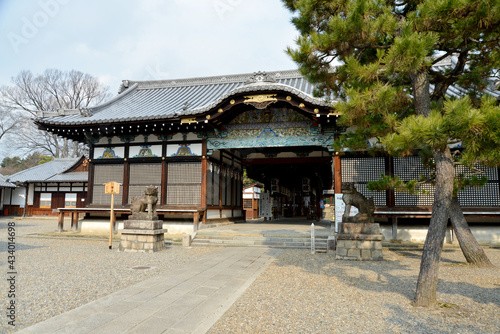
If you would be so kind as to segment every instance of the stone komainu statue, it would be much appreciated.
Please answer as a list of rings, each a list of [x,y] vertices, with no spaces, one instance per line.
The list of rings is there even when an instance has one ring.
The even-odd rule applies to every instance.
[[[151,220],[156,216],[156,206],[158,199],[158,187],[152,186],[147,186],[142,197],[138,198],[139,197],[132,197],[131,208],[132,216],[135,217],[144,215],[145,212],[148,211],[147,218]]]
[[[342,188],[343,196],[343,200],[345,203],[345,209],[343,217],[344,222],[348,221],[355,222],[367,222],[372,220],[373,215],[375,208],[373,197],[367,199],[364,195],[357,191],[353,183],[346,183]],[[349,217],[351,208],[352,205],[359,209],[359,213],[354,217]]]

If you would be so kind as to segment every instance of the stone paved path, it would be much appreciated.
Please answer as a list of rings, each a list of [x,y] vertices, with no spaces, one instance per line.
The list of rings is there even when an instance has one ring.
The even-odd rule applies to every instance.
[[[275,258],[280,249],[228,247],[200,259],[181,268],[141,282],[85,305],[17,332],[18,333],[128,333],[205,333],[224,313],[254,281],[260,274]]]

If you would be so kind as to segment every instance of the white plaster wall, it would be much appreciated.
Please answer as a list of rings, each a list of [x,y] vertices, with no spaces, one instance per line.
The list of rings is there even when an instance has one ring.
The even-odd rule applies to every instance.
[[[28,193],[28,205],[31,206],[33,205],[34,201],[34,184],[29,184]]]
[[[207,219],[216,219],[220,218],[220,215],[219,210],[207,210]]]
[[[81,234],[104,235],[109,235],[109,220],[85,220],[85,219],[81,221]],[[163,228],[168,230],[167,234],[191,234],[194,230],[192,223],[175,223],[163,222]],[[117,228],[119,233],[124,227],[123,221],[117,221]],[[66,229],[70,228],[66,224]]]
[[[167,235],[170,234],[189,234],[194,232],[194,228],[193,223],[163,223],[163,228],[168,230]]]
[[[473,235],[479,243],[487,243],[500,244],[500,226],[483,226],[470,226]],[[397,239],[404,241],[419,242],[424,243],[427,234],[428,226],[413,226],[412,227],[398,226]],[[383,234],[385,241],[390,241],[392,238],[392,226],[381,226],[381,233]],[[450,242],[458,244],[458,242],[451,228],[447,228],[446,238],[446,242]]]
[[[10,203],[10,192],[8,195],[8,199],[6,203],[6,204],[15,205],[20,205],[21,208],[24,208],[25,204],[25,201],[26,187],[18,187],[13,189],[12,198],[12,203]]]
[[[221,217],[224,218],[231,218],[232,216],[232,210],[222,210],[222,212]]]

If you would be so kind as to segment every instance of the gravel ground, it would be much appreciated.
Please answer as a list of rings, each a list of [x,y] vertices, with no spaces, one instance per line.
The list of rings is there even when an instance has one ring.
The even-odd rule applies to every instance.
[[[6,306],[9,301],[7,280],[3,278],[9,270],[7,266],[7,221],[16,221],[16,231],[15,268],[17,272],[16,281],[16,331],[92,301],[125,287],[160,274],[166,271],[197,259],[202,256],[216,251],[218,247],[207,247],[185,248],[177,246],[168,247],[166,251],[151,254],[137,253],[121,253],[117,251],[119,242],[113,242],[113,249],[109,250],[107,240],[94,240],[35,238],[26,235],[30,233],[52,232],[58,226],[55,220],[2,220],[0,222],[0,266],[3,273],[0,286],[0,296],[2,310],[0,314],[0,333],[13,333],[13,328],[7,324],[8,320],[5,315]],[[149,270],[130,269],[135,266],[150,266]]]
[[[500,333],[500,249],[486,249],[487,255],[498,268],[486,269],[475,268],[464,265],[465,260],[460,250],[443,251],[438,288],[438,298],[441,307],[433,310],[417,308],[410,305],[416,288],[421,252],[391,251],[384,249],[384,261],[379,262],[335,261],[331,254],[311,254],[306,250],[284,250],[278,257],[257,279],[253,284],[211,329],[208,333]]]
[[[500,333],[500,249],[486,249],[489,258],[498,267],[490,269],[467,267],[460,250],[448,250],[444,252],[439,276],[438,297],[442,307],[434,310],[415,308],[410,305],[416,286],[421,252],[384,250],[384,262],[368,262],[334,261],[332,253],[311,255],[308,250],[283,250],[283,251],[211,329],[210,333],[468,333]],[[94,300],[120,289],[216,251],[216,247],[203,247],[185,248],[174,246],[163,252],[148,254],[116,252],[118,242],[113,242],[113,250],[109,251],[107,241],[70,239],[34,238],[26,234],[54,231],[57,223],[53,220],[16,220],[16,330],[23,328]],[[2,272],[7,273],[7,220],[0,219],[0,265]],[[6,279],[1,279],[0,290],[3,311],[8,303],[8,288]],[[13,332],[2,310],[0,325],[0,333]],[[132,270],[133,266],[151,266],[150,270]]]

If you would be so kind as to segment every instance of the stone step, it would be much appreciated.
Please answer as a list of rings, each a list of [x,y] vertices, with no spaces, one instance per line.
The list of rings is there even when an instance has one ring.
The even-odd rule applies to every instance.
[[[288,248],[294,248],[307,249],[311,247],[311,239],[304,237],[262,237],[248,236],[246,237],[241,235],[233,236],[202,235],[198,234],[192,242],[192,245],[201,245],[205,246],[209,245],[220,246],[256,246],[265,247]],[[326,251],[327,247],[327,237],[316,237],[315,243],[315,247],[318,252]]]

